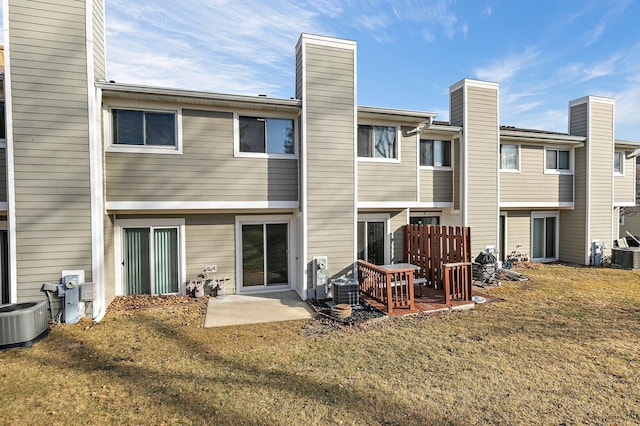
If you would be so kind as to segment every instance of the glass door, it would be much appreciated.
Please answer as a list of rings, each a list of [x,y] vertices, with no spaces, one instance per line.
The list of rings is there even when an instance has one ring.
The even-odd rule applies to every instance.
[[[124,228],[123,233],[124,246],[123,251],[123,273],[125,294],[163,294],[179,292],[179,263],[178,228],[163,228],[143,227],[141,228]]]
[[[288,223],[263,223],[259,224],[241,224],[241,235],[242,287],[246,289],[256,289],[274,287],[289,286],[289,227]]]
[[[534,260],[557,260],[557,239],[556,235],[557,221],[557,216],[540,216],[532,218],[532,256]]]
[[[357,242],[358,258],[376,265],[382,265],[390,262],[386,254],[389,252],[389,243],[386,231],[386,219],[382,220],[378,220],[374,218],[360,219],[357,225]]]

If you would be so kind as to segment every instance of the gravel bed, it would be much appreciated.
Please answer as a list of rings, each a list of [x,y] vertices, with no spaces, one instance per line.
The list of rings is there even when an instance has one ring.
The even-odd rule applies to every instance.
[[[334,321],[346,324],[355,324],[386,316],[386,314],[373,307],[365,302],[361,301],[361,305],[352,307],[352,314],[350,317],[343,319],[339,319],[331,316],[331,306],[333,303],[331,299],[316,300],[314,299],[308,299],[308,301],[315,311],[323,316],[327,317]]]

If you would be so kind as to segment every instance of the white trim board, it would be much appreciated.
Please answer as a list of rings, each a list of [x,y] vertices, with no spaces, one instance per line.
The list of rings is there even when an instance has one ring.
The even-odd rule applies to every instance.
[[[453,202],[426,202],[404,201],[375,201],[371,202],[357,202],[357,209],[374,209],[378,208],[383,209],[446,209],[453,208]]]
[[[146,210],[231,210],[254,209],[298,209],[298,201],[106,201],[105,205],[106,211],[123,211]]]
[[[574,209],[574,202],[500,202],[499,205],[500,208],[518,208],[522,209],[531,208],[553,208]]]

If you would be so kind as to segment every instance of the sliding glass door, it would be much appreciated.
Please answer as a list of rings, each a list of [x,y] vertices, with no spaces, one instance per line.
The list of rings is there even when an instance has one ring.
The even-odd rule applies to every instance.
[[[389,263],[390,244],[387,229],[387,225],[388,217],[379,215],[359,215],[357,227],[357,242],[358,258],[376,265],[381,265]]]
[[[544,261],[552,261],[558,259],[558,241],[557,237],[558,215],[554,213],[549,214],[537,213],[532,216],[532,227],[531,236],[532,256],[533,260]]]
[[[136,227],[136,228],[123,228],[123,266],[124,294],[162,294],[179,292],[179,252],[178,227]]]
[[[241,265],[242,289],[262,289],[285,286],[289,286],[289,223],[242,223],[241,228],[241,234],[240,238],[241,246]]]

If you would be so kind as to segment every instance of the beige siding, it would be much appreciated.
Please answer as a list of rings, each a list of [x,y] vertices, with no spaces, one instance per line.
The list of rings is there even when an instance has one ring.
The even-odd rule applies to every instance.
[[[461,168],[462,162],[461,158],[460,139],[456,138],[453,142],[453,156],[454,154],[453,163],[453,194],[454,210],[460,210],[461,196],[461,188],[460,190],[461,182]]]
[[[586,230],[586,147],[575,149],[575,168],[574,173],[575,183],[575,198],[573,210],[560,210],[559,241],[559,256],[560,260],[581,264],[585,263]]]
[[[187,279],[197,279],[198,274],[201,274],[206,265],[217,265],[217,270],[216,276],[230,278],[225,285],[225,294],[235,293],[236,278],[235,249],[235,215],[215,215],[193,215],[185,217],[186,251],[186,273]]]
[[[537,203],[544,202],[553,203],[573,201],[573,175],[555,174],[544,174],[544,147],[540,146],[520,145],[520,173],[500,172],[500,202],[516,202],[523,203],[528,202]]]
[[[407,210],[401,210],[403,211],[390,212],[390,230],[389,230],[391,237],[391,262],[401,262],[403,259],[403,227],[407,222]]]
[[[606,247],[611,247],[613,238],[611,221],[613,207],[612,203],[613,191],[613,134],[614,112],[613,105],[601,102],[593,101],[591,105],[591,133],[589,139],[589,143],[591,147],[591,174],[590,179],[591,183],[590,224],[590,240],[598,240],[605,243]]]
[[[93,33],[93,44],[94,66],[94,79],[97,81],[102,80],[102,81],[106,80],[106,63],[105,40],[105,27],[104,23],[105,19],[104,12],[104,0],[93,0],[92,7]]]
[[[87,95],[85,13],[85,3],[76,1],[45,1],[35,2],[9,1],[9,12],[12,100],[13,104],[16,238],[18,300],[42,299],[41,282],[58,282],[62,269],[84,269],[87,281],[92,280],[91,265],[91,241]]]
[[[460,88],[450,93],[450,121],[451,125],[458,126],[463,126],[464,114],[464,89]]]
[[[0,202],[7,202],[7,192],[6,169],[6,149],[0,147]]]
[[[571,135],[584,136],[588,136],[588,118],[587,114],[588,110],[587,103],[583,103],[571,107],[570,110],[569,132]]]
[[[527,210],[523,210],[521,211],[508,211],[506,219],[506,239],[505,256],[508,256],[511,252],[516,250],[523,254],[530,255],[530,242],[531,234],[530,223],[531,211]]]
[[[623,171],[624,175],[614,175],[614,203],[635,203],[635,158],[626,158],[627,151],[619,151],[623,153],[624,162],[623,167]]]
[[[358,201],[407,201],[411,202],[417,200],[417,179],[416,136],[413,134],[405,135],[412,128],[402,127],[399,149],[400,162],[374,162],[358,161]]]
[[[107,201],[297,201],[297,159],[235,158],[233,151],[233,113],[192,110],[183,110],[182,125],[183,151],[182,155],[107,152],[105,169],[107,185]]]
[[[453,203],[454,171],[448,170],[440,170],[420,169],[420,202],[445,203]]]
[[[497,168],[498,152],[498,131],[497,90],[483,87],[467,86],[467,103],[466,108],[468,121],[463,124],[466,133],[467,155],[468,163],[464,171],[467,175],[467,211],[462,214],[467,214],[467,224],[472,228],[472,252],[476,253],[484,249],[486,245],[497,246],[498,220],[498,172]]]
[[[115,279],[116,269],[116,265],[121,264],[115,260],[114,233],[114,216],[104,215],[104,280],[105,302],[105,306],[109,305],[116,295]]]
[[[355,213],[354,203],[355,185],[354,165],[355,151],[354,117],[355,109],[354,89],[355,81],[355,49],[323,46],[303,41],[304,66],[306,74],[304,105],[306,109],[307,189],[306,219],[307,223],[307,271],[314,256],[328,256],[331,273],[335,276],[352,273],[354,267]],[[312,274],[308,274],[308,286],[312,281]]]

